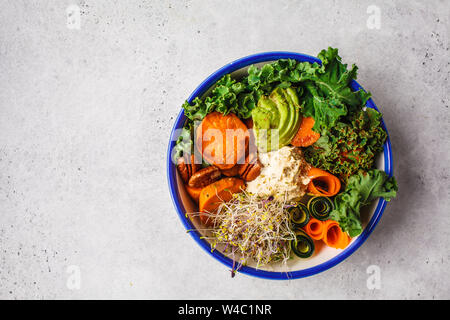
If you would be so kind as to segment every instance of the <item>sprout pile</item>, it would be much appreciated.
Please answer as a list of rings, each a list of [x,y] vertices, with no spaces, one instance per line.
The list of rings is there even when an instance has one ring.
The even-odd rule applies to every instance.
[[[204,238],[209,240],[213,250],[222,244],[224,253],[228,255],[237,265],[233,267],[233,273],[251,260],[256,261],[256,269],[271,262],[281,262],[286,263],[291,254],[291,249],[290,242],[296,238],[289,215],[285,209],[291,205],[288,203],[272,199],[274,198],[262,199],[245,191],[241,193],[234,194],[232,199],[228,202],[222,203],[215,214],[211,214],[210,218],[213,222],[212,236]]]

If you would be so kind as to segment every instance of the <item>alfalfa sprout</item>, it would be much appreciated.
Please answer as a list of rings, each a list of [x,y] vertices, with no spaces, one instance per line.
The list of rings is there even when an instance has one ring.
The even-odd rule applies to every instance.
[[[211,232],[212,236],[205,237],[210,241],[212,249],[216,249],[220,245],[224,253],[230,257],[237,266],[233,266],[233,271],[238,270],[243,265],[247,265],[252,259],[256,264],[256,269],[272,262],[279,262],[286,263],[290,257],[291,253],[290,241],[295,239],[295,235],[288,215],[285,209],[291,204],[284,201],[274,200],[272,197],[263,199],[245,191],[243,192],[234,194],[231,200],[220,205],[216,213],[210,215],[214,226]]]

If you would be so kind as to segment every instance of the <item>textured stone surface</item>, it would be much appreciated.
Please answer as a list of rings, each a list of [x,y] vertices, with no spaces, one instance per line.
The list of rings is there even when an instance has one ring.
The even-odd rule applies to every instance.
[[[64,1],[0,1],[0,298],[222,298],[329,299],[450,298],[449,158],[450,152],[449,75],[450,3],[445,1],[302,1],[228,1]],[[205,77],[228,62],[251,53],[274,50],[296,51],[314,55],[326,46],[337,46],[346,62],[359,65],[359,82],[371,92],[385,119],[392,141],[396,174],[400,189],[398,198],[390,204],[376,229],[366,243],[348,259],[334,268],[310,278],[286,282],[277,282],[240,275],[233,279],[225,267],[201,250],[184,230],[175,213],[169,196],[165,173],[165,161],[169,132],[182,102]],[[81,10],[80,30],[67,28],[66,7],[76,4]],[[369,290],[366,284],[369,265],[380,266],[381,289]],[[381,11],[380,29],[367,28],[373,4]],[[81,285],[78,290],[70,285],[72,265],[80,272]]]

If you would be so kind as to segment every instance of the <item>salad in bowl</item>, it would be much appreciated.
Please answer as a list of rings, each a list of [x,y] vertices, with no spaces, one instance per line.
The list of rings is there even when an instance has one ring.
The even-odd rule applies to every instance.
[[[392,173],[392,160],[389,138],[380,113],[374,105],[370,94],[362,89],[356,82],[357,67],[343,64],[336,48],[329,48],[320,52],[317,58],[294,53],[278,52],[255,55],[241,59],[219,70],[205,81],[183,105],[172,134],[168,156],[168,177],[171,194],[184,225],[198,243],[215,257],[230,267],[232,276],[239,272],[267,278],[284,279],[304,277],[327,269],[340,262],[357,249],[369,235],[381,216],[387,202],[396,196],[397,185]]]

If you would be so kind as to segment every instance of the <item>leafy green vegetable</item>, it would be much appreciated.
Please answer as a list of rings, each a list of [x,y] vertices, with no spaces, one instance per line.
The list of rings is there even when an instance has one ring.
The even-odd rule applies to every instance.
[[[381,197],[388,201],[395,197],[398,189],[396,181],[394,177],[390,177],[383,171],[373,169],[366,172],[360,172],[349,177],[345,191],[337,195],[334,200],[335,204],[335,209],[330,213],[330,218],[338,222],[342,230],[347,232],[352,237],[359,235],[362,231],[362,227],[360,217],[360,212],[361,208],[368,204],[376,198]]]
[[[255,107],[257,100],[254,96],[253,92],[247,90],[246,86],[243,82],[239,82],[231,78],[230,74],[227,74],[217,82],[210,95],[208,95],[205,99],[195,98],[192,105],[186,101],[183,105],[187,118],[193,121],[196,120],[201,120],[208,114],[214,111],[222,112],[225,115],[232,112],[245,119],[251,117],[251,110]]]
[[[260,68],[252,65],[248,70],[248,75],[238,82],[228,74],[218,81],[210,94],[205,99],[195,98],[192,104],[186,102],[182,105],[189,120],[202,120],[209,112],[217,111],[226,114],[233,112],[243,119],[249,118],[259,99],[263,95],[267,95],[277,87],[286,88],[294,86],[303,104],[302,111],[305,116],[312,116],[315,120],[314,131],[322,133],[331,128],[340,117],[347,115],[349,111],[359,110],[371,96],[362,90],[353,93],[349,84],[357,76],[357,67],[353,65],[351,69],[347,70],[347,65],[342,63],[337,49],[330,48],[321,51],[318,56],[323,64],[302,62],[291,59],[282,59],[264,65]]]
[[[248,70],[248,76],[242,80],[247,86],[250,91],[257,92],[258,99],[261,94],[268,94],[277,86],[284,88],[290,87],[293,84],[299,83],[316,73],[316,72],[320,67],[320,65],[316,63],[301,62],[291,59],[281,59],[269,64],[264,64],[260,69],[254,66],[250,66]]]
[[[369,108],[366,110],[360,110],[346,117],[344,117],[325,133],[319,139],[316,143],[305,150],[305,157],[308,162],[314,166],[330,172],[341,177],[345,181],[351,175],[355,173],[359,170],[367,170],[373,167],[375,156],[383,150],[383,145],[386,139],[387,135],[381,124],[381,114],[375,110]]]
[[[176,145],[174,146],[172,158],[174,161],[183,156],[185,153],[190,154],[193,150],[193,143],[192,139],[193,131],[193,124],[192,122],[188,122],[182,129],[180,134],[176,142]]]
[[[362,108],[370,97],[370,93],[367,93],[362,90],[353,92],[350,87],[351,80],[356,79],[357,73],[357,68],[354,64],[350,70],[347,69],[347,64],[342,63],[337,49],[329,48],[326,50],[322,50],[317,57],[323,62],[321,68],[317,68],[313,74],[306,78],[305,85],[305,95],[299,100],[305,100],[303,111],[305,116],[314,118],[315,124],[313,128],[316,132],[323,133],[333,126],[339,118]]]

